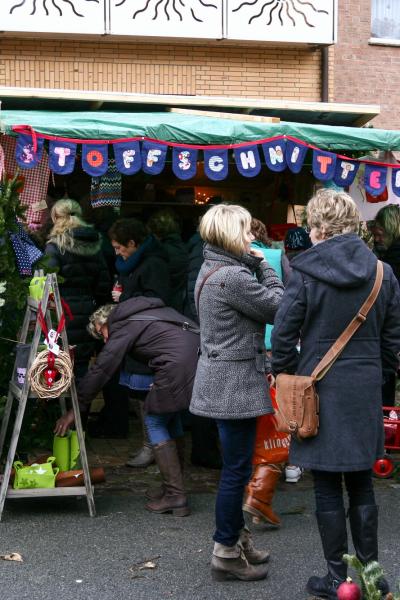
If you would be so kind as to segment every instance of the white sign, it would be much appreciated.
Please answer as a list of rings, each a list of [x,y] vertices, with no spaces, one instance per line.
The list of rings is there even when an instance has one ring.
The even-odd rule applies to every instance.
[[[110,0],[110,33],[118,35],[167,37],[172,38],[194,38],[217,39],[222,37],[223,9],[223,0]]]
[[[105,0],[0,0],[0,19],[1,29],[5,31],[54,33],[103,34],[105,29]]]
[[[335,12],[336,4],[335,0],[229,0],[227,4],[227,39],[263,41],[275,42],[329,44],[335,42]]]

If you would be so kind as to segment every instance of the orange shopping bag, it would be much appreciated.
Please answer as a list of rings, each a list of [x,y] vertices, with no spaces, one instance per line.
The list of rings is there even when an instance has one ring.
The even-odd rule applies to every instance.
[[[266,464],[264,463],[272,464],[283,463],[288,461],[289,448],[290,444],[290,434],[279,432],[276,429],[275,418],[273,414],[267,414],[257,418],[256,438],[252,461],[253,465]],[[275,388],[270,388],[270,392],[273,408],[277,409],[276,398],[276,392]]]

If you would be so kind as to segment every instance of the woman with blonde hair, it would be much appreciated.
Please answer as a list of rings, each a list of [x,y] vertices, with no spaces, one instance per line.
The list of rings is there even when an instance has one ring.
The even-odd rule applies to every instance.
[[[343,478],[348,493],[350,530],[357,557],[364,564],[378,559],[378,514],[372,482],[372,465],[383,453],[383,425],[381,399],[382,369],[393,371],[397,368],[400,345],[400,289],[391,268],[384,264],[383,282],[378,297],[363,323],[326,374],[316,385],[319,398],[319,431],[316,436],[299,441],[293,436],[289,454],[290,462],[312,471],[316,502],[316,516],[328,573],[323,577],[310,577],[306,589],[311,595],[335,600],[337,587],[347,578],[347,566],[341,558],[348,550],[346,518],[342,487]],[[313,247],[291,261],[292,274],[276,317],[272,338],[272,366],[275,374],[285,373],[309,376],[322,358],[350,323],[368,297],[375,282],[377,273],[377,259],[357,234],[359,227],[359,213],[354,201],[347,193],[321,189],[307,204],[307,219]],[[378,583],[383,596],[388,592],[388,583],[382,578]],[[300,338],[300,353],[295,349]]]
[[[283,285],[260,251],[251,247],[251,214],[241,206],[221,204],[210,208],[200,222],[200,234],[205,243],[204,260],[196,283],[195,296],[200,324],[201,343],[199,360],[190,408],[191,412],[199,416],[215,418],[217,424],[222,451],[223,463],[216,503],[216,526],[211,567],[213,576],[216,580],[235,578],[248,581],[266,578],[269,553],[255,549],[245,524],[242,507],[243,494],[252,472],[252,457],[256,428],[256,417],[273,412],[265,372],[267,362],[264,341],[265,323],[272,323],[283,292]]]
[[[89,319],[96,305],[101,305],[110,298],[111,284],[106,263],[101,251],[101,238],[94,228],[83,220],[81,207],[77,201],[70,199],[61,199],[54,204],[51,210],[51,217],[53,224],[45,250],[49,266],[58,269],[58,273],[62,279],[59,284],[61,295],[70,306],[74,319],[66,324],[69,344],[75,346],[74,355],[74,372],[76,377],[82,377],[87,370],[89,360],[94,352],[95,344],[86,329]]]

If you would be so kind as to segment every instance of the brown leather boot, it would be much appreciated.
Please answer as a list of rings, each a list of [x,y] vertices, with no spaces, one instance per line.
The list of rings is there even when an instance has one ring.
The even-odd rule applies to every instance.
[[[249,529],[245,526],[240,532],[239,540],[238,545],[241,547],[246,558],[250,564],[255,565],[266,563],[269,561],[270,557],[269,551],[256,549]]]
[[[175,440],[169,440],[160,444],[153,446],[156,462],[160,470],[165,493],[161,498],[154,500],[148,503],[145,508],[151,512],[160,513],[172,512],[176,516],[186,516],[190,514],[190,510],[187,503],[187,498],[184,489],[182,472],[178,456],[177,446]]]
[[[211,570],[212,578],[217,581],[223,581],[233,579],[237,579],[245,581],[254,581],[264,579],[268,573],[268,568],[265,564],[259,565],[251,565],[246,558],[242,549],[238,544],[231,547],[225,546],[216,542],[215,544],[211,562]]]
[[[279,479],[281,475],[280,468],[274,465],[262,464],[256,466],[251,480],[246,488],[246,493],[243,505],[243,510],[263,521],[278,527],[280,526],[281,522],[279,518],[274,512],[272,508],[272,499]]]
[[[182,476],[184,472],[185,452],[185,439],[184,435],[179,437],[175,439],[177,449],[178,457],[181,468]],[[162,498],[165,493],[165,489],[163,483],[161,483],[160,486],[153,488],[149,488],[145,493],[145,497],[151,500],[158,500]]]

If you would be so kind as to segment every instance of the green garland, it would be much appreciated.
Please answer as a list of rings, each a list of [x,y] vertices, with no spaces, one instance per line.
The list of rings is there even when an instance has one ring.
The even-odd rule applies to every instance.
[[[2,356],[2,367],[0,371],[0,396],[7,393],[9,380],[11,376],[14,359],[13,349],[14,344],[6,339],[15,340],[20,326],[28,292],[29,280],[21,277],[18,271],[14,252],[10,238],[10,233],[17,231],[17,225],[16,218],[23,220],[26,208],[20,204],[19,195],[23,188],[23,179],[17,174],[12,177],[4,175],[0,183],[0,337],[0,356]]]
[[[377,586],[378,581],[384,576],[384,571],[377,561],[373,561],[364,566],[356,556],[345,554],[342,559],[351,567],[354,568],[358,576],[360,583],[363,600],[382,600],[382,595]],[[389,593],[384,600],[400,600],[400,595],[395,595],[393,593]],[[400,586],[397,584],[397,591],[400,594]]]

